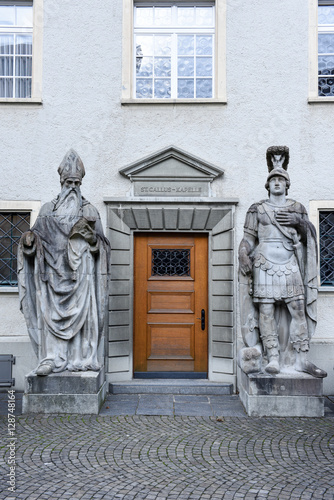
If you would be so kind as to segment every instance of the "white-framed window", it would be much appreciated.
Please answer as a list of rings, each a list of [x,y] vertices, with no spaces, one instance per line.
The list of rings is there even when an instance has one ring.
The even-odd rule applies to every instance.
[[[21,235],[33,225],[37,217],[41,204],[36,201],[0,201],[0,292],[5,292],[17,289],[17,251],[18,245]]]
[[[326,200],[313,201],[313,199],[310,203],[310,220],[316,226],[318,241],[318,277],[319,275],[318,282],[321,290],[330,290],[334,291],[334,201]]]
[[[309,16],[309,31],[309,102],[334,102],[334,0],[309,0],[310,7]]]
[[[41,69],[42,41],[41,37],[42,21],[42,6],[43,0],[25,1],[27,0],[0,0],[0,102],[40,102],[41,98]]]
[[[225,27],[226,0],[169,0],[162,1],[124,0],[123,33],[123,85],[122,102],[126,103],[211,102],[226,102],[225,63],[226,54],[225,45]]]
[[[334,97],[334,1],[330,2],[324,1],[319,1],[318,10],[318,95],[321,97]]]

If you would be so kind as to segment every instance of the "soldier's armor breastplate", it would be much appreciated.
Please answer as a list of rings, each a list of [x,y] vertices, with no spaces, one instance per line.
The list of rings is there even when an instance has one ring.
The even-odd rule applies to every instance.
[[[293,245],[293,241],[282,234],[282,233],[277,227],[273,225],[267,213],[259,213],[258,228],[258,237],[259,243],[255,252],[255,257],[259,256],[259,254],[273,263],[282,264],[286,263],[290,260],[294,253]],[[275,211],[284,211],[282,207],[279,207],[275,210],[268,203],[265,208],[271,212],[273,219],[275,216]],[[286,227],[285,230],[290,233],[292,238],[298,236],[295,229]]]
[[[268,215],[262,207],[259,207],[258,220],[258,237],[259,243],[254,253],[253,272],[253,279],[254,291],[253,300],[258,301],[271,299],[275,301],[291,299],[303,295],[304,292],[302,280],[296,257],[294,253],[293,241],[297,241],[298,237],[296,229],[284,227],[285,232],[291,234],[291,239],[285,236],[271,221]],[[265,208],[271,212],[271,218],[274,218],[275,209],[267,203]],[[283,207],[276,207],[276,211],[283,211]]]

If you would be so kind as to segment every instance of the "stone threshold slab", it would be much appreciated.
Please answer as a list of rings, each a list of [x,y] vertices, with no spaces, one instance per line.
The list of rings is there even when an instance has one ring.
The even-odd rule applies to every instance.
[[[177,394],[200,395],[229,395],[233,393],[233,384],[228,383],[212,382],[207,380],[179,379],[141,379],[137,379],[132,381],[112,383],[109,384],[109,390],[110,394]]]

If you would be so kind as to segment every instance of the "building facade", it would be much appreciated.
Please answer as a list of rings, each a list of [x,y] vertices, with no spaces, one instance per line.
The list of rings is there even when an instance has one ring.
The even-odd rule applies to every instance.
[[[185,373],[234,384],[237,389],[236,353],[241,344],[238,304],[237,250],[242,237],[246,211],[253,202],[266,197],[266,147],[286,144],[290,150],[290,197],[302,202],[318,231],[319,271],[318,327],[311,343],[310,360],[329,372],[323,384],[326,395],[334,392],[334,334],[333,327],[334,293],[334,179],[332,174],[334,90],[334,1],[216,0],[108,0],[100,2],[63,0],[0,1],[0,90],[2,182],[0,200],[0,275],[0,353],[16,356],[13,372],[17,389],[23,389],[24,375],[36,366],[24,319],[19,310],[15,255],[18,238],[34,221],[41,205],[55,197],[59,190],[57,169],[65,153],[73,147],[82,158],[86,171],[82,194],[99,209],[112,248],[108,327],[105,342],[107,380],[111,382],[159,373]]]

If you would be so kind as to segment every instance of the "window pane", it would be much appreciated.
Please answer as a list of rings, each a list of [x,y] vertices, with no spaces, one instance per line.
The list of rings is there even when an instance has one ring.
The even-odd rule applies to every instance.
[[[17,6],[16,9],[16,24],[19,26],[32,27],[33,25],[33,10],[32,6]]]
[[[177,22],[178,26],[195,26],[195,11],[194,7],[178,7],[177,12]]]
[[[154,10],[154,25],[162,27],[163,26],[170,26],[172,21],[171,16],[172,12],[170,7],[155,7]]]
[[[153,76],[153,58],[151,57],[143,57],[141,61],[141,65],[140,66],[137,70],[137,76],[144,77],[151,76],[149,77]]]
[[[192,35],[179,35],[178,38],[178,54],[181,55],[193,55],[194,53],[194,36]]]
[[[32,74],[32,59],[30,56],[26,57],[22,57],[17,57],[15,61],[15,72],[16,76],[31,76]]]
[[[211,98],[212,96],[212,79],[206,79],[202,78],[204,79],[196,79],[196,97],[199,98]]]
[[[212,7],[196,7],[196,25],[199,26],[212,26],[213,24],[213,11]]]
[[[319,78],[318,83],[318,92],[319,96],[323,96],[325,97],[330,96],[334,96],[334,80],[333,76],[331,77],[323,77]]]
[[[210,57],[197,57],[196,60],[196,75],[199,76],[212,76],[212,58]]]
[[[170,77],[171,75],[171,59],[167,57],[156,57],[154,61],[154,74],[155,76],[164,77]]]
[[[319,6],[318,9],[318,23],[321,24],[334,24],[334,5],[332,6]]]
[[[178,98],[194,98],[194,80],[192,79],[178,79]]]
[[[334,286],[334,214],[333,210],[328,212],[320,212],[319,217],[319,226],[320,251],[320,277],[321,285]]]
[[[169,79],[155,79],[154,84],[154,97],[157,98],[170,98],[171,94],[171,80]]]
[[[13,6],[0,6],[0,25],[8,26],[10,25],[14,25],[15,23],[15,7]]]
[[[16,35],[16,53],[19,54],[32,54],[32,36],[30,35]]]
[[[194,58],[192,57],[179,57],[178,60],[178,76],[194,76]]]
[[[153,8],[151,7],[136,7],[135,12],[135,26],[141,27],[148,26],[152,26],[153,24]]]
[[[199,55],[212,55],[212,36],[207,36],[197,35],[196,38],[196,54]]]
[[[142,36],[137,34],[136,39],[136,45],[140,45],[144,56],[153,56],[154,51],[153,46],[154,48],[154,40],[152,35],[146,35]]]
[[[154,47],[155,55],[168,55],[168,57],[171,53],[171,36],[167,35],[168,36],[155,36],[154,39]]]
[[[334,70],[334,56],[319,56],[318,60],[318,64],[319,74],[324,75],[332,75]]]
[[[0,76],[12,76],[13,74],[13,57],[11,56],[1,56],[0,59]]]
[[[1,35],[0,38],[0,54],[13,54],[14,52],[14,36],[12,35]]]
[[[139,98],[151,98],[152,96],[152,89],[153,83],[152,79],[137,79],[136,84],[136,97]]]
[[[15,80],[15,97],[20,98],[30,98],[31,96],[31,78],[18,78],[16,79]]]
[[[7,98],[12,98],[13,96],[13,79],[11,78],[0,78],[0,97]]]
[[[30,213],[0,213],[0,285],[5,286],[17,286],[17,249],[20,237],[23,233],[29,229]]]

